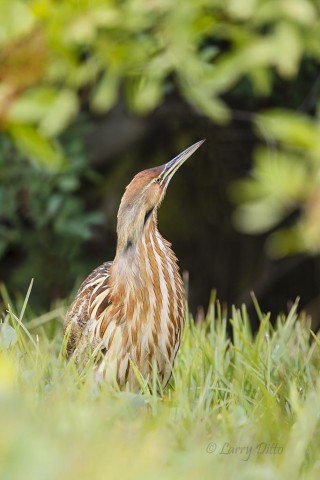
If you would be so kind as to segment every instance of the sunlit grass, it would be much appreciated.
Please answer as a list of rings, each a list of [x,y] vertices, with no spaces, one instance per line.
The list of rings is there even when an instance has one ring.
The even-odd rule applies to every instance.
[[[260,312],[257,302],[256,309],[260,324],[258,333],[252,333],[246,308],[223,310],[213,295],[206,319],[196,324],[189,316],[170,387],[160,396],[155,389],[136,395],[106,385],[99,389],[95,383],[91,365],[79,372],[72,363],[65,362],[62,329],[63,305],[36,318],[27,305],[28,297],[11,301],[6,290],[2,287],[3,302],[6,306],[0,331],[0,479],[50,479],[169,478],[318,479],[320,471],[320,384],[318,379],[320,363],[320,340],[310,329],[310,319],[303,314],[298,315],[296,303],[286,317],[273,318]]]

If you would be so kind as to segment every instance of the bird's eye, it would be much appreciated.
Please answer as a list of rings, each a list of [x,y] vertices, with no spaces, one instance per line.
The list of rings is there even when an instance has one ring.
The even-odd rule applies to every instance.
[[[161,182],[161,178],[159,177],[155,179],[155,183],[160,184]]]

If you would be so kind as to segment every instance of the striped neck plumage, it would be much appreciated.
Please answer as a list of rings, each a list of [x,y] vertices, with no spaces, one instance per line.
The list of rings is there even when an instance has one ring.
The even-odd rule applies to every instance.
[[[117,247],[115,261],[120,257],[124,256],[129,261],[139,249],[140,246],[151,233],[157,231],[157,208],[153,208],[146,211],[143,215],[139,215],[134,221],[126,221],[118,218],[117,233]]]
[[[146,211],[139,221],[133,222],[131,224],[118,222],[118,229],[117,227],[118,238],[116,254],[113,263],[111,275],[119,282],[126,282],[135,279],[138,284],[144,281],[141,277],[141,269],[144,269],[143,263],[148,261],[148,249],[157,241],[162,238],[157,228],[157,207],[150,211]]]

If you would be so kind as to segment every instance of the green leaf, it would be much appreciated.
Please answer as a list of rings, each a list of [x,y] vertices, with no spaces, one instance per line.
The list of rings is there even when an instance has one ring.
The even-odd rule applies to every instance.
[[[54,170],[58,170],[62,168],[65,160],[61,151],[57,145],[40,135],[36,129],[30,126],[24,125],[15,125],[10,128],[10,133],[19,148],[22,152],[24,154],[32,160],[45,167]]]
[[[20,96],[13,102],[9,111],[8,118],[13,122],[20,123],[24,122],[27,123],[32,123],[39,122],[47,113],[53,104],[53,103],[58,92],[54,88],[46,87],[40,87],[27,90],[24,94]]]
[[[103,112],[109,110],[113,106],[117,99],[118,93],[118,84],[119,80],[118,76],[109,72],[110,73],[105,73],[95,89],[94,90],[91,99],[91,105],[93,109],[98,112]]]
[[[295,21],[299,23],[308,25],[313,23],[317,17],[317,13],[315,8],[312,3],[308,0],[290,0],[290,2],[282,2],[281,6],[284,13],[289,17]]]
[[[294,227],[293,228],[283,229],[279,231],[275,232],[268,237],[266,245],[266,249],[270,257],[276,258],[280,258],[285,256],[292,255],[304,249],[303,235],[301,236],[302,231],[298,228]]]
[[[270,199],[252,203],[244,204],[237,208],[234,214],[233,219],[236,226],[239,230],[245,233],[256,234],[265,232],[276,225],[283,217],[286,211],[283,205],[271,199]]]
[[[320,152],[320,127],[312,121],[311,118],[296,112],[289,111],[278,109],[273,109],[263,113],[257,117],[256,122],[257,129],[264,137],[266,133],[272,138],[283,143],[312,150],[316,150]]]
[[[76,93],[70,89],[60,89],[49,87],[41,87],[31,89],[27,91],[16,100],[12,105],[9,111],[8,119],[13,122],[18,123],[38,123],[40,131],[45,136],[54,136],[64,130],[78,111],[78,101]]]
[[[289,22],[279,22],[275,30],[275,50],[277,53],[274,57],[279,73],[285,77],[292,77],[297,71],[303,50],[302,39],[301,39],[297,28]]]
[[[228,4],[228,8],[230,15],[241,20],[244,20],[250,17],[254,12],[256,8],[257,0],[229,0]]]
[[[1,15],[0,38],[0,43],[10,40],[19,35],[23,35],[28,33],[34,25],[35,19],[27,3],[23,1],[16,0],[12,0],[9,2],[4,2],[1,6]]]
[[[207,91],[202,90],[197,87],[194,87],[189,84],[186,84],[181,87],[185,96],[185,97],[189,99],[199,111],[201,111],[218,123],[225,123],[230,120],[230,112],[228,108],[224,102],[220,99],[214,96],[214,94]]]
[[[40,123],[40,132],[45,136],[54,136],[63,131],[73,118],[74,118],[78,111],[79,106],[78,103],[78,99],[76,93],[70,89],[63,89],[56,95],[52,104],[47,110],[47,114],[45,115]]]
[[[148,112],[154,108],[159,102],[161,98],[163,93],[162,88],[162,83],[160,78],[142,77],[138,79],[131,79],[127,84],[127,97],[130,108],[135,112],[144,114]]]
[[[255,165],[253,173],[253,180],[259,184],[260,190],[265,195],[288,204],[302,200],[308,195],[309,189],[308,181],[310,173],[307,163],[303,159],[285,152],[278,151],[274,152],[264,148],[258,148],[255,153]]]

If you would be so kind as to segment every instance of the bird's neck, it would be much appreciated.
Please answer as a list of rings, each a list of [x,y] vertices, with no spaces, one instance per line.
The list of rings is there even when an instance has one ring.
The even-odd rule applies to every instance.
[[[129,275],[139,276],[138,272],[142,262],[146,260],[148,252],[148,246],[154,242],[154,239],[160,236],[157,227],[157,221],[156,212],[154,212],[152,216],[145,225],[137,224],[139,225],[121,225],[120,228],[118,223],[118,237],[116,255],[113,262],[113,271],[117,273],[117,278],[125,278]]]
[[[152,285],[159,284],[163,269],[167,262],[170,262],[174,271],[178,269],[176,265],[176,258],[171,249],[169,243],[161,235],[158,230],[156,212],[153,212],[151,217],[139,232],[134,232],[129,230],[125,232],[118,231],[118,237],[117,252],[110,271],[110,284],[114,293],[122,291],[142,291],[146,289],[150,289]]]

